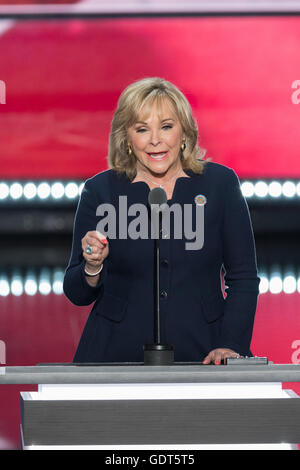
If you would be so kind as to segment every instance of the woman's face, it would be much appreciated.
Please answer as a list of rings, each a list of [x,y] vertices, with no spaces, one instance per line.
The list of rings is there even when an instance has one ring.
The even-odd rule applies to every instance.
[[[156,101],[152,104],[149,115],[145,116],[142,112],[137,121],[133,126],[128,129],[128,140],[137,159],[137,170],[150,172],[158,176],[164,174],[171,168],[178,168],[181,166],[180,157],[180,149],[183,137],[183,129],[170,102],[165,98],[158,109]]]

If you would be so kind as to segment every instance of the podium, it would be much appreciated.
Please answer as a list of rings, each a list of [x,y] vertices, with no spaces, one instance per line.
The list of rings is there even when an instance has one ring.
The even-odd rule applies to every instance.
[[[142,363],[123,363],[117,364],[83,365],[46,365],[0,368],[0,384],[38,384],[38,392],[21,392],[20,400],[21,410],[21,436],[23,449],[179,449],[261,448],[294,449],[300,442],[300,399],[294,392],[282,389],[282,382],[300,382],[300,366],[292,364],[242,365],[210,365],[179,363],[168,366],[146,366]]]

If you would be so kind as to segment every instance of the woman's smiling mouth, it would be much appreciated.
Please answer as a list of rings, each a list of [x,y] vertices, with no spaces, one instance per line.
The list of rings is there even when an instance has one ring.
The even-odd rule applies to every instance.
[[[151,160],[160,161],[166,159],[168,156],[168,152],[156,152],[152,153],[147,153],[148,158]]]

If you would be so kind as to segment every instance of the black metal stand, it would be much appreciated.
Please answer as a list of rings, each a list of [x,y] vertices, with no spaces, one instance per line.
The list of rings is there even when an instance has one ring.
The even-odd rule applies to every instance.
[[[144,365],[169,365],[174,364],[174,348],[172,345],[154,344],[145,344],[144,347]]]
[[[161,230],[161,212],[159,215],[159,224],[157,236],[154,240],[154,311],[154,344],[148,344],[144,345],[144,365],[169,365],[174,363],[174,349],[173,345],[161,344],[161,333],[160,310],[160,303],[159,299],[160,294],[159,290],[160,286],[159,277],[159,261],[160,257],[159,242]]]

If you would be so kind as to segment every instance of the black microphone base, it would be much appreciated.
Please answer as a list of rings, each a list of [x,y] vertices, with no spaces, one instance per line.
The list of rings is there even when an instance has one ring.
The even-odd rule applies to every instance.
[[[145,344],[144,347],[144,365],[170,365],[174,363],[174,348],[172,345],[152,344]]]

